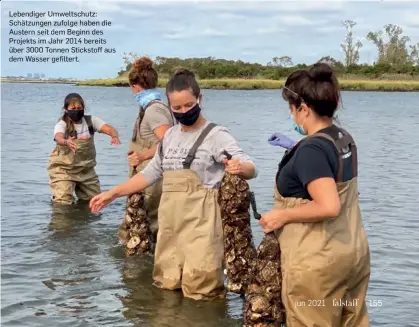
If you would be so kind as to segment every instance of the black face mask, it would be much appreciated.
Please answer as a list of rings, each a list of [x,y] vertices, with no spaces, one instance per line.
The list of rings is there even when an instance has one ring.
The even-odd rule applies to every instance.
[[[198,103],[195,106],[188,111],[184,113],[174,112],[173,113],[174,116],[180,124],[187,126],[191,126],[192,125],[196,122],[199,117],[201,109]]]
[[[66,113],[71,120],[74,121],[78,121],[82,119],[84,115],[84,110],[67,110]]]

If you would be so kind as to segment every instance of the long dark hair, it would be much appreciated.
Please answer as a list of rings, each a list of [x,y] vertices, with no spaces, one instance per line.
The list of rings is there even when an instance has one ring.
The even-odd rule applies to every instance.
[[[66,124],[66,129],[68,134],[72,133],[76,130],[72,121],[65,112],[71,104],[79,103],[82,107],[84,111],[85,109],[85,104],[83,98],[77,93],[70,93],[65,97],[64,102],[63,108],[64,112],[60,119],[58,120],[63,120]]]

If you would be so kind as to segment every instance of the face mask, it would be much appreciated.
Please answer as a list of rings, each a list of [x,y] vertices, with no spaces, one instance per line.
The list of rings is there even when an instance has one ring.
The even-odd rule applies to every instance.
[[[291,119],[291,124],[293,129],[300,134],[306,136],[304,135],[308,135],[307,134],[302,125],[301,126],[297,125],[292,115],[291,114],[290,121]]]
[[[78,121],[82,119],[84,115],[84,110],[66,110],[66,113],[71,120],[74,121]]]
[[[173,113],[174,116],[180,124],[187,126],[191,126],[192,125],[196,122],[199,117],[201,109],[198,102],[195,106],[188,111],[184,113],[174,112]]]

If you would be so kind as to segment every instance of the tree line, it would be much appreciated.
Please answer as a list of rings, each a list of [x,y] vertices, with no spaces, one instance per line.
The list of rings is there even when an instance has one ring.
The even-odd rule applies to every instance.
[[[372,65],[359,63],[360,51],[363,46],[362,42],[356,39],[353,32],[356,22],[351,20],[346,20],[341,22],[347,33],[340,46],[344,55],[343,62],[326,55],[316,62],[325,62],[333,66],[338,76],[351,75],[355,77],[382,78],[391,75],[405,75],[413,77],[419,77],[419,42],[412,44],[410,38],[404,35],[403,29],[399,26],[392,24],[385,25],[382,30],[368,33],[365,38],[377,47],[377,58]],[[294,64],[290,56],[275,57],[265,65],[232,60],[218,59],[213,57],[201,58],[172,58],[157,56],[154,61],[156,69],[161,76],[169,76],[180,67],[191,69],[201,79],[234,78],[258,78],[279,80],[285,78],[294,70],[308,68],[308,64]],[[117,73],[120,77],[132,68],[132,62],[139,57],[135,52],[124,53],[124,69]]]

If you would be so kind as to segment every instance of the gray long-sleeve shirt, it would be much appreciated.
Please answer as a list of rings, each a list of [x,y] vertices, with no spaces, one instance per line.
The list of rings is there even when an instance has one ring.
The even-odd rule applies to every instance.
[[[238,159],[242,162],[250,162],[255,165],[253,161],[239,146],[237,142],[224,126],[217,126],[212,129],[196,152],[195,158],[192,163],[190,169],[197,173],[204,187],[211,188],[218,187],[224,174],[225,165],[221,162],[226,157],[221,153],[225,150],[231,154],[234,159]],[[197,130],[185,132],[181,130],[181,125],[179,124],[172,127],[167,131],[163,140],[163,160],[161,160],[158,148],[155,155],[148,165],[141,172],[150,186],[161,178],[164,171],[178,170],[183,169],[182,163],[191,148],[203,130],[210,122],[208,121]],[[254,177],[257,177],[256,165]]]

